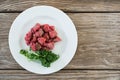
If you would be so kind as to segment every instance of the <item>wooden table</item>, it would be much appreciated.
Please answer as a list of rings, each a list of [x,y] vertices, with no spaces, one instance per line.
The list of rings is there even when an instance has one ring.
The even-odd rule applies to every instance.
[[[64,80],[62,79],[69,80],[120,80],[120,1],[118,0],[0,0],[0,80],[52,80]],[[9,49],[8,42],[8,36],[9,30],[14,19],[24,10],[28,8],[37,5],[50,5],[58,8],[62,10],[70,16],[76,26],[79,40],[78,41],[78,47],[75,55],[71,62],[63,69],[60,71],[56,73],[48,75],[42,75],[34,74],[25,70],[16,63],[11,54]]]

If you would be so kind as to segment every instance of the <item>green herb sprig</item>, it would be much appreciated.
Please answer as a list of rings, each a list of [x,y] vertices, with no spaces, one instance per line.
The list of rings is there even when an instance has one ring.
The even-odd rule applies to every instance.
[[[24,55],[26,57],[31,60],[35,60],[38,61],[36,60],[41,61],[41,64],[45,67],[50,67],[51,63],[52,63],[58,59],[59,57],[59,55],[55,54],[51,51],[43,50],[37,51],[35,52],[29,51],[22,49],[21,51],[20,49],[20,54]]]

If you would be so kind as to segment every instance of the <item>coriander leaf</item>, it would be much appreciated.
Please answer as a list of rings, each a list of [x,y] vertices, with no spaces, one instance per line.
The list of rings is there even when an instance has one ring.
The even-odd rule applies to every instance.
[[[31,60],[35,60],[38,61],[36,60],[41,61],[41,64],[45,67],[50,67],[51,63],[55,61],[59,58],[59,55],[53,53],[52,51],[42,50],[34,52],[30,50],[31,51],[23,50],[24,49],[20,50],[20,54],[24,55],[26,57]]]

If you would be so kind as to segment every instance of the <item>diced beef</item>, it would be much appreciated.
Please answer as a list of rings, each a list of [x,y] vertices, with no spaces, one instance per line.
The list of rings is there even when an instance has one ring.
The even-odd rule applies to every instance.
[[[49,32],[50,30],[49,26],[50,25],[46,24],[43,26],[43,30],[46,32]]]
[[[25,36],[25,40],[28,41],[30,41],[31,38],[27,36]]]
[[[31,33],[34,34],[35,33],[32,27],[31,29]]]
[[[37,40],[37,39],[34,35],[31,41],[34,42],[38,41]]]
[[[32,33],[30,32],[28,32],[25,37],[26,42],[27,41],[31,41],[30,40],[32,37]]]
[[[50,30],[50,31],[54,31],[55,30],[54,26],[49,26]]]
[[[32,32],[30,31],[25,35],[31,38],[32,36]]]
[[[35,32],[40,29],[40,24],[38,23],[31,29]]]
[[[40,30],[35,32],[35,36],[37,37],[41,37],[43,34],[44,33],[42,29],[40,29]]]
[[[57,32],[55,31],[50,31],[49,34],[50,38],[53,38],[57,36]]]
[[[41,37],[44,33],[45,32],[41,29],[38,29],[40,30],[38,31]]]
[[[55,30],[54,26],[50,26],[47,24],[41,25],[38,23],[32,28],[31,29],[28,33],[27,33],[25,37],[25,41],[28,46],[30,46],[30,48],[34,51],[40,50],[43,49],[48,50],[52,50],[54,47],[54,43],[62,40],[57,36],[57,32]]]
[[[49,35],[50,34],[46,33],[42,36],[47,40],[49,40]]]
[[[56,36],[53,40],[54,42],[58,42],[62,40],[57,36],[57,38]]]
[[[43,29],[44,25],[41,25],[40,28]]]
[[[43,37],[39,38],[38,37],[38,41],[42,46],[45,42],[47,40]]]
[[[38,43],[36,43],[36,50],[40,50],[41,49],[41,45]]]
[[[47,42],[50,43],[48,42],[53,42],[53,39],[48,39]]]
[[[30,45],[30,41],[25,41],[27,45]]]
[[[47,43],[46,47],[50,49],[51,51],[54,47],[54,43],[52,42],[48,43]]]
[[[50,49],[44,46],[40,49],[44,50],[48,50]]]
[[[40,37],[40,33],[37,31],[36,33],[35,31],[35,36],[38,37]]]
[[[38,50],[36,48],[36,44],[32,42],[30,44],[30,48],[34,51]]]

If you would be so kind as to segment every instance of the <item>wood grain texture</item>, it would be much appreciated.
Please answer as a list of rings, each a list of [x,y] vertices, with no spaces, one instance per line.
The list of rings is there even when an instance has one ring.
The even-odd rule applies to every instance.
[[[104,71],[97,71],[81,70],[62,70],[56,73],[55,73],[48,75],[39,75],[28,72],[24,70],[0,70],[0,80],[120,80],[120,71],[106,71],[108,70]]]
[[[78,47],[75,55],[73,59],[70,63],[70,64],[65,67],[65,69],[120,69],[120,30],[120,13],[81,13],[71,13],[67,15],[69,15],[75,24],[77,29],[79,41],[78,39]],[[13,21],[18,14],[19,13],[0,13],[0,69],[22,69],[14,60],[11,55],[9,50],[8,41],[8,33],[11,25]],[[18,27],[20,27],[19,25]]]
[[[33,6],[48,5],[56,7],[63,10],[64,11],[70,12],[74,12],[87,11],[85,12],[94,11],[120,11],[120,1],[118,0],[0,0],[0,12],[17,11],[22,11],[28,8]]]

